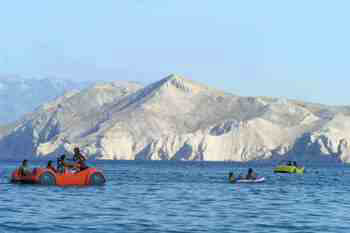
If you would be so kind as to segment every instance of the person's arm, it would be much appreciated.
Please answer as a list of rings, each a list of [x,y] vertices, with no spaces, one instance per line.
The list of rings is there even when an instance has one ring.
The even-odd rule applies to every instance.
[[[76,163],[73,165],[74,167],[75,168],[79,170],[80,170],[81,165],[80,164],[78,161],[77,163]]]
[[[74,168],[75,166],[71,164],[67,163],[64,161],[62,161],[62,165],[66,168]]]
[[[81,158],[78,158],[82,161],[86,161],[86,157],[80,153],[79,156]]]
[[[256,179],[257,177],[257,173],[255,171],[253,174],[253,179]]]
[[[24,173],[23,166],[21,166],[18,168],[19,174],[20,176],[24,176],[25,174]]]
[[[48,169],[50,169],[55,173],[57,173],[57,169],[54,167],[52,166]]]

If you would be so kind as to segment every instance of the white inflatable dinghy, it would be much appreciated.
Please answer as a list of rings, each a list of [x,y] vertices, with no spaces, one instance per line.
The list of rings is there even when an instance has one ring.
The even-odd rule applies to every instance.
[[[237,178],[236,183],[260,183],[265,181],[265,178],[263,177],[258,177],[255,179],[238,179]]]

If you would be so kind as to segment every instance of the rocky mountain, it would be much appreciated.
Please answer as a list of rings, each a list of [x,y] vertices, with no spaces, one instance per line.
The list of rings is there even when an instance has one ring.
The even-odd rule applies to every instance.
[[[350,116],[350,107],[335,107],[284,99],[264,97],[242,97],[217,90],[176,75],[171,75],[146,87],[130,82],[99,84],[88,89],[67,93],[51,102],[43,105],[35,112],[26,116],[15,124],[0,129],[0,148],[3,158],[10,159],[34,156],[38,157],[49,156],[56,156],[62,153],[72,152],[73,147],[80,146],[86,154],[93,158],[129,160],[139,159],[154,160],[171,160],[244,161],[306,155],[316,157],[329,157],[349,162],[350,124],[346,122]]]
[[[88,83],[80,83],[66,80],[62,80],[50,78],[37,79],[33,78],[24,78],[17,76],[0,76],[0,124],[4,124],[16,121],[17,120],[26,113],[34,111],[39,105],[52,100],[57,97],[63,95],[66,91],[74,89],[80,89],[89,85]]]

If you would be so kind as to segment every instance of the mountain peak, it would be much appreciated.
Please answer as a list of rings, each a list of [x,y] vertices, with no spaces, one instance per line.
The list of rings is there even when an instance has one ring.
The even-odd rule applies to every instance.
[[[208,90],[210,89],[206,86],[195,82],[180,75],[176,74],[171,74],[159,81],[157,86],[163,89],[169,89],[169,88],[188,93],[197,93],[204,90]]]
[[[186,80],[183,76],[173,73],[169,75],[164,78],[166,80],[170,80],[168,81],[173,80],[182,80],[182,81]]]

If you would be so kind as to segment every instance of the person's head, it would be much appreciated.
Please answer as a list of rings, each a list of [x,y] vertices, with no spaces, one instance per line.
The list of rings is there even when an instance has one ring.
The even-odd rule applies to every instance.
[[[248,172],[250,175],[253,171],[253,169],[251,168],[250,169],[249,167]]]
[[[232,177],[233,176],[233,172],[229,172],[229,177]]]
[[[22,161],[22,165],[25,166],[28,164],[28,159],[27,161],[26,159]]]
[[[49,160],[47,166],[50,167],[52,166],[52,162],[53,161]]]
[[[77,147],[75,147],[73,151],[74,151],[74,154],[79,154],[80,153],[80,149]]]
[[[60,160],[63,160],[61,161],[65,160],[66,156],[64,153],[62,156],[61,154]]]

